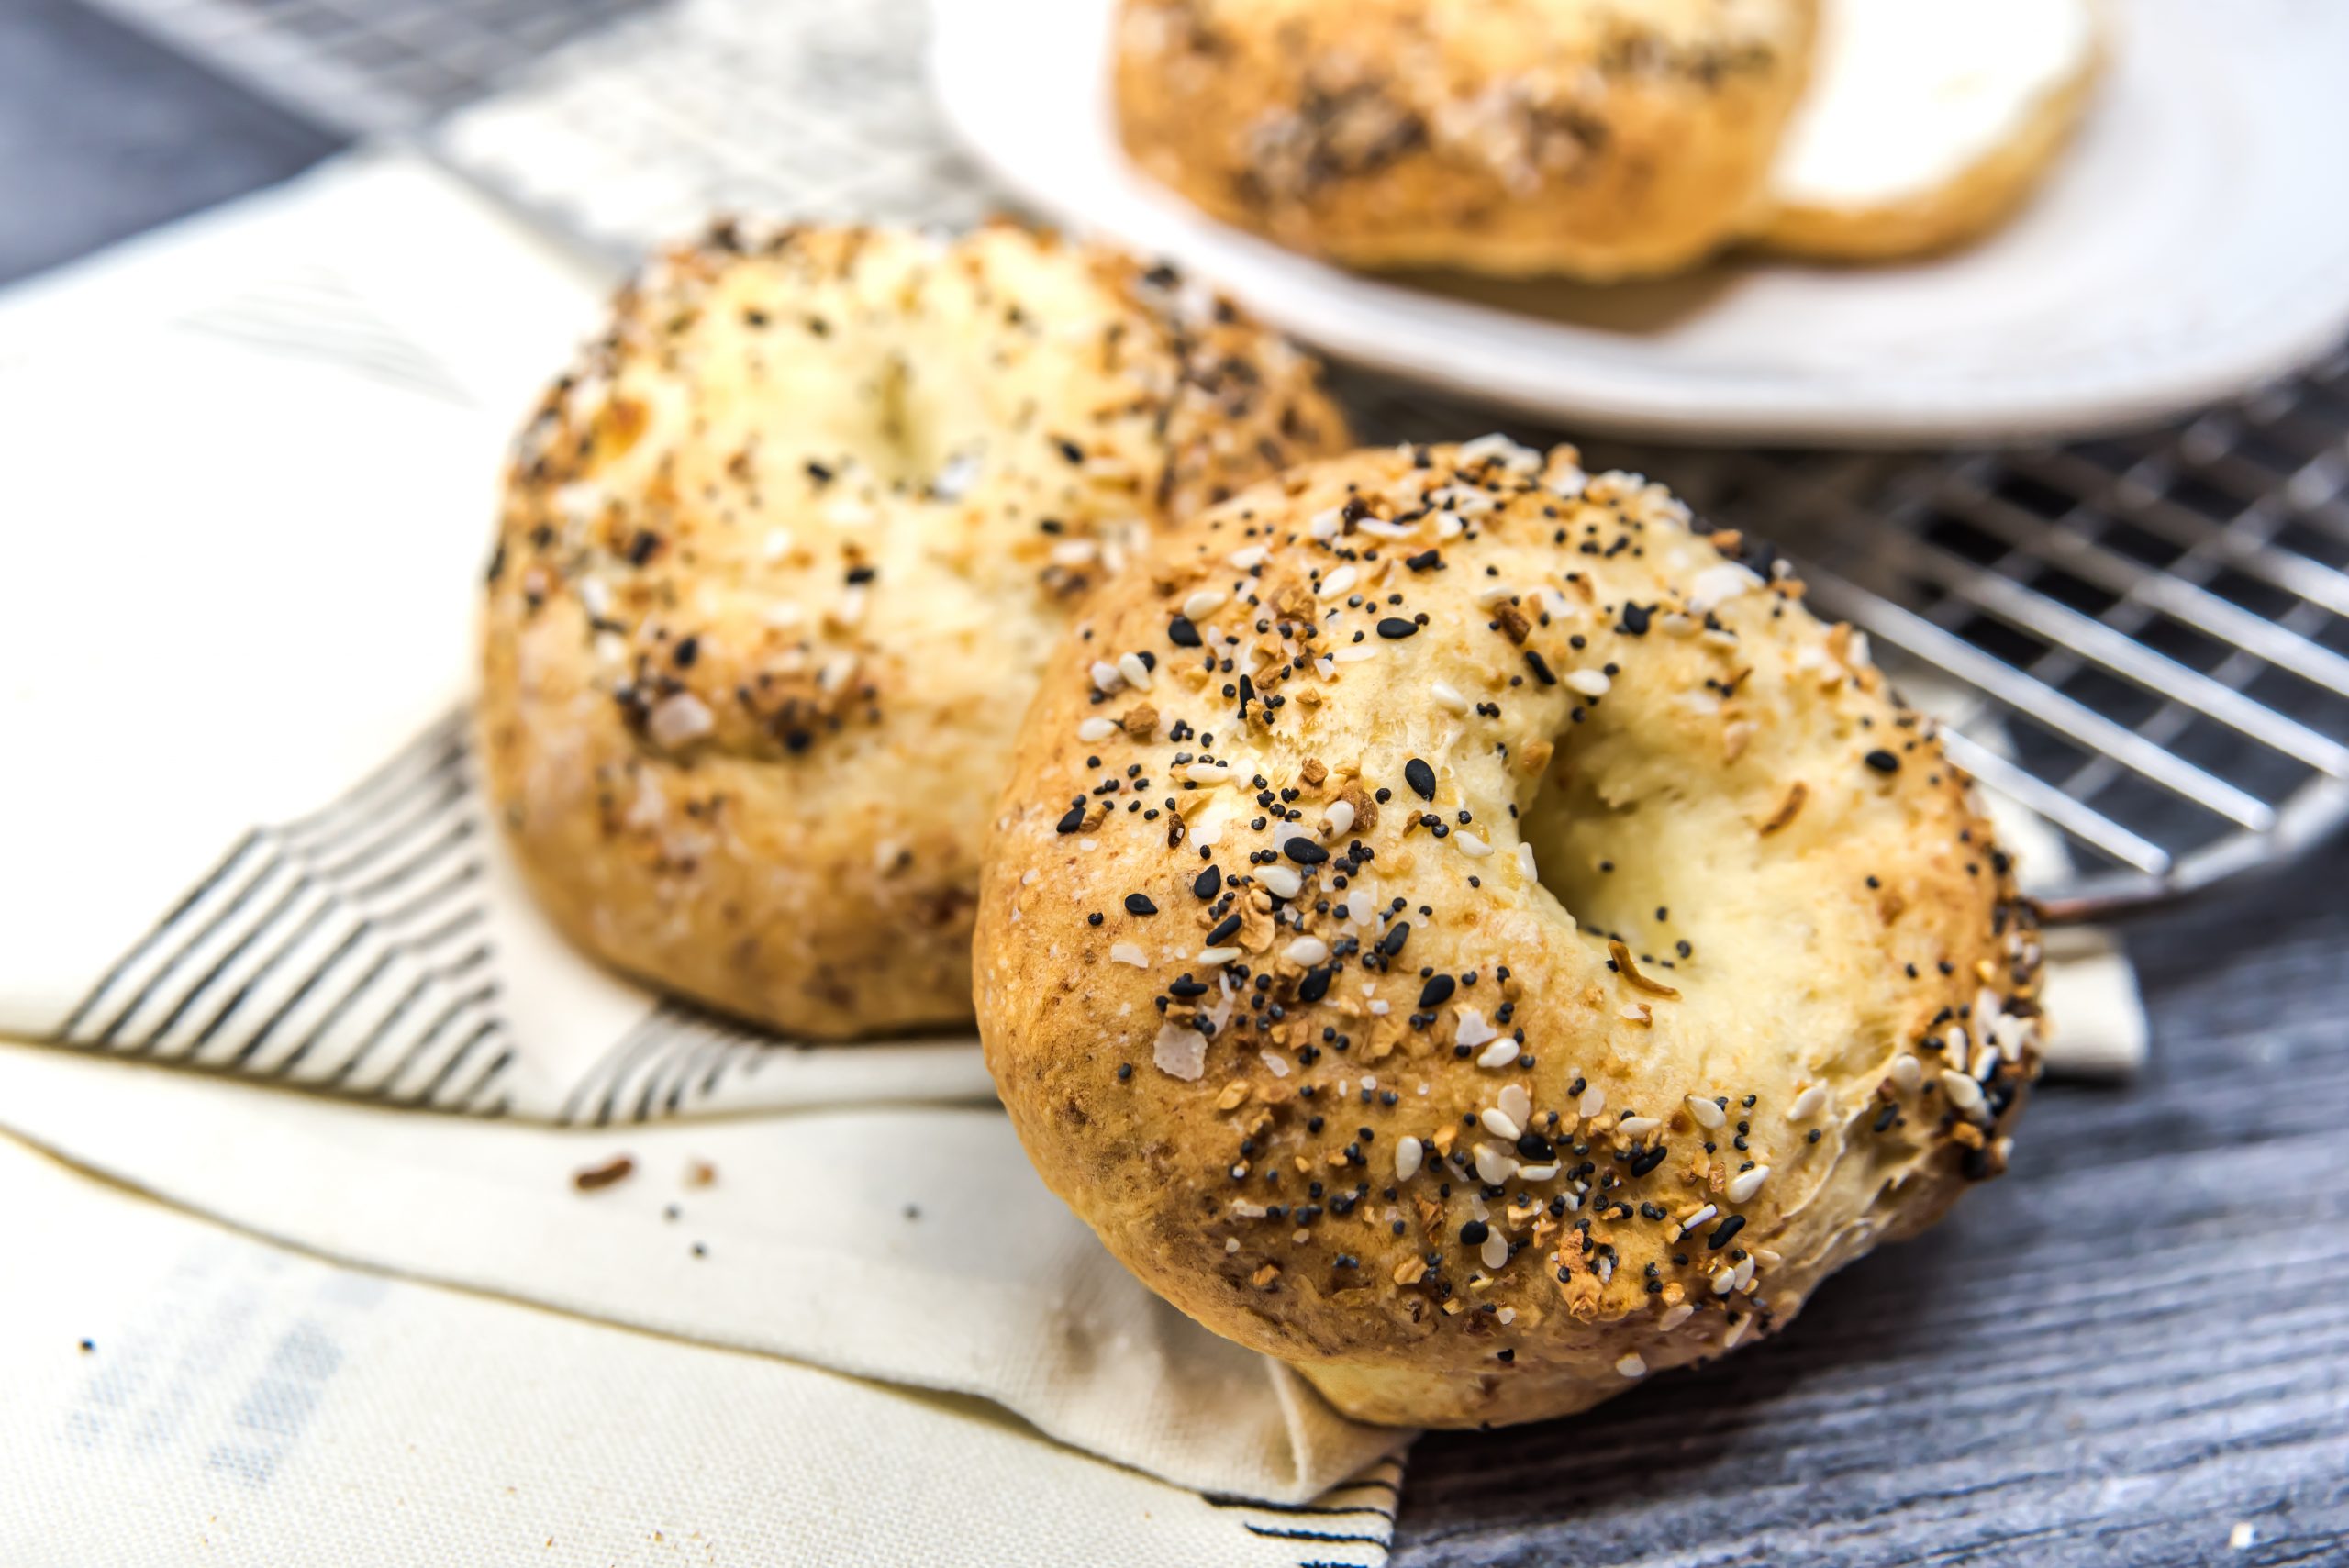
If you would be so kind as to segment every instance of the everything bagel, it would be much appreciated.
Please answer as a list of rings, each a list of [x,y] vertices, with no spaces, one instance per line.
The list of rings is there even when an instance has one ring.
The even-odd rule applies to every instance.
[[[1210,1329],[1296,1364],[1344,1411],[1376,1422],[1454,1426],[1528,1420],[1586,1407],[1654,1371],[1703,1360],[1783,1326],[1825,1273],[1934,1219],[1965,1184],[2004,1168],[2007,1127],[2036,1064],[2038,942],[2003,854],[1928,724],[1888,695],[1858,635],[1809,615],[1797,581],[1729,533],[1706,534],[1662,487],[1490,438],[1463,446],[1354,452],[1255,486],[1168,534],[1078,617],[1030,711],[987,856],[975,940],[980,1029],[1002,1098],[1043,1177],[1144,1281]]]
[[[729,1012],[798,1034],[838,1037],[967,1022],[971,917],[985,820],[1037,671],[1074,606],[1149,529],[1300,458],[1342,448],[1343,422],[1319,389],[1319,366],[1166,270],[1001,225],[951,242],[906,231],[724,227],[657,262],[621,295],[610,328],[552,389],[517,442],[486,595],[480,719],[489,791],[524,874],[563,929],[608,962]]]
[[[1675,270],[1695,261],[1760,220],[1768,172],[1808,75],[1817,0],[1125,0],[1117,34],[1116,102],[1123,144],[1138,166],[1219,219],[1352,266],[1451,268],[1506,275],[1559,273],[1598,280]]]

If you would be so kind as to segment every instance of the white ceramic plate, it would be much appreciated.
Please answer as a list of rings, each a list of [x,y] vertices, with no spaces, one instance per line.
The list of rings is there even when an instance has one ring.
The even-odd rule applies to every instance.
[[[2082,137],[2036,203],[2006,229],[1962,253],[1927,262],[1854,271],[1742,257],[1680,279],[1620,287],[1400,281],[1339,271],[1212,222],[1127,166],[1109,127],[1106,60],[1112,0],[934,0],[933,78],[947,117],[978,157],[1021,198],[1059,222],[1173,259],[1223,285],[1267,318],[1339,357],[1580,427],[1667,436],[1847,443],[2046,438],[2143,424],[2235,392],[2329,350],[2349,328],[2349,11],[2343,0],[2118,0],[2111,66]]]

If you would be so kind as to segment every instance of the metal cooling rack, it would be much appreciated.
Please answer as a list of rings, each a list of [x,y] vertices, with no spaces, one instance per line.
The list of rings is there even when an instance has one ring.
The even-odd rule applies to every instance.
[[[2072,872],[2042,892],[2055,917],[2102,917],[2288,858],[2349,817],[2349,355],[2160,431],[2077,445],[1968,453],[1707,452],[1586,443],[1590,462],[1656,473],[1716,521],[1776,540],[1798,564],[1818,608],[1865,629],[1893,678],[1943,717],[1953,755],[1987,785],[2062,831]],[[417,140],[445,165],[586,248],[618,261],[723,207],[960,224],[994,201],[949,141],[923,90],[920,0],[685,0],[659,10],[621,0],[100,0],[306,110],[355,129],[380,130],[447,110]],[[1494,416],[1350,373],[1341,387],[1375,439],[1453,439],[1493,428]],[[616,16],[620,21],[532,61],[548,45]]]

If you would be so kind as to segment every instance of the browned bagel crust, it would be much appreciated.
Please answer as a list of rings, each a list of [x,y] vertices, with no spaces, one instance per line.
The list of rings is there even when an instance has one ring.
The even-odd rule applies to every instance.
[[[1144,1281],[1210,1329],[1298,1365],[1342,1410],[1376,1422],[1466,1426],[1559,1415],[1782,1326],[1832,1268],[1934,1219],[1966,1182],[2003,1169],[2006,1130],[2037,1061],[2037,939],[1988,825],[1927,723],[1891,697],[1851,628],[1815,621],[1796,582],[1727,534],[1702,535],[1662,488],[1487,439],[1463,448],[1364,451],[1290,472],[1191,520],[1085,607],[1030,712],[987,857],[976,940],[979,1025],[1001,1097],[1043,1177]]]
[[[497,817],[543,906],[573,940],[621,969],[729,1012],[793,1033],[839,1038],[968,1022],[971,916],[986,814],[1042,657],[1074,606],[1146,529],[1345,439],[1314,363],[1210,296],[1120,253],[995,225],[952,242],[907,231],[728,225],[662,259],[619,296],[609,329],[552,388],[517,441],[483,621],[482,752]]]
[[[1306,252],[1367,268],[1446,268],[1505,275],[1559,273],[1595,280],[1672,272],[1691,264],[1757,221],[1779,139],[1808,78],[1817,0],[1126,0],[1117,35],[1115,92],[1121,139],[1137,165],[1214,217]]]

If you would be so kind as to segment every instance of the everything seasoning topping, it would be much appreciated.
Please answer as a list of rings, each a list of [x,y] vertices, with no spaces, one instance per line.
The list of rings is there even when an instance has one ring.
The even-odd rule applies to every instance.
[[[1411,448],[1338,497],[1243,496],[1163,544],[1148,612],[1089,628],[1090,692],[1148,678],[1153,724],[1088,730],[1065,756],[1071,788],[1041,804],[1058,848],[1018,890],[1024,920],[1043,918],[1055,878],[1117,877],[1129,913],[1152,916],[1161,856],[1181,856],[1194,904],[1127,948],[1088,1008],[1103,1017],[1134,1002],[1102,1077],[1154,1062],[1171,1148],[1203,1151],[1192,1190],[1229,1278],[1265,1299],[1373,1289],[1408,1317],[1472,1335],[1501,1364],[1546,1322],[1645,1321],[1654,1336],[1688,1335],[1674,1363],[1773,1327],[1774,1245],[1849,1144],[1883,1140],[1892,1158],[1959,1180],[2004,1166],[2002,1126],[2036,1060],[2035,948],[2030,917],[1925,724],[1888,702],[1857,634],[1810,621],[1795,581],[1728,530],[1703,531],[1658,487],[1501,442],[1480,456]],[[1903,1020],[1888,1035],[1706,1047],[1698,999],[1730,983],[1702,957],[1742,942],[1696,879],[1653,862],[1645,828],[1670,829],[1675,795],[1610,795],[1622,757],[1677,745],[1641,766],[1688,795],[1735,792],[1765,874],[1848,795],[1789,775],[1805,762],[1780,706],[1820,702],[1883,740],[1864,759],[1978,867],[1945,919],[1920,890],[1858,867],[1850,903],[1813,917],[1901,956],[1882,1017]],[[1722,1083],[1676,1083],[1682,1062],[1718,1063]],[[1881,1051],[1871,1078],[1832,1064]]]

